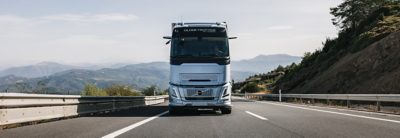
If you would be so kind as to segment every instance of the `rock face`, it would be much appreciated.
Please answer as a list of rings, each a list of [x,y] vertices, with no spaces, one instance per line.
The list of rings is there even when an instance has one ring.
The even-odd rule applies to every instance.
[[[321,72],[310,80],[308,80],[302,86],[297,86],[290,90],[290,93],[367,93],[389,94],[400,93],[400,32],[396,32],[376,42],[364,49],[356,53],[348,54],[335,63],[329,68],[323,72]]]

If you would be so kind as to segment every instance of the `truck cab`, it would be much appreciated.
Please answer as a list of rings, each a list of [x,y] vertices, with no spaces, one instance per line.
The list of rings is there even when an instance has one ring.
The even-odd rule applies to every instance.
[[[221,113],[226,114],[230,114],[232,109],[231,100],[231,86],[232,88],[230,69],[229,38],[227,34],[227,24],[224,22],[217,22],[215,23],[172,23],[172,36],[166,36],[165,39],[170,39],[167,44],[170,42],[170,70],[169,93],[169,112],[173,114],[186,109],[192,109],[207,108],[217,110],[221,110]],[[233,40],[235,37],[231,37]]]

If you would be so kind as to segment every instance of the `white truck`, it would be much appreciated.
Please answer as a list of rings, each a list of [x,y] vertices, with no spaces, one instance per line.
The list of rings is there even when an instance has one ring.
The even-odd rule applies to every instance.
[[[230,114],[232,109],[231,100],[231,89],[232,85],[230,73],[230,68],[229,39],[234,39],[237,37],[228,37],[227,32],[227,26],[226,22],[205,23],[202,22],[198,23],[172,23],[172,36],[164,36],[163,39],[170,39],[167,44],[171,43],[170,58],[170,74],[169,97],[169,112],[173,114],[185,109],[201,109],[206,108],[216,110],[221,110],[221,114]]]

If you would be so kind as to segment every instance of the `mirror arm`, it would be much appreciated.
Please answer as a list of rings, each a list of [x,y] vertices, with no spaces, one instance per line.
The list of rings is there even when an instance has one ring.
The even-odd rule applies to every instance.
[[[163,39],[172,39],[172,37],[170,36],[164,36]]]

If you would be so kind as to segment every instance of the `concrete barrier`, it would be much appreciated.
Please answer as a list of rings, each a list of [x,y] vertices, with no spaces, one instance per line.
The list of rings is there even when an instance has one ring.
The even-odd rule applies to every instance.
[[[151,105],[163,103],[168,96],[119,96],[121,97],[113,96],[106,96],[102,97],[94,96],[83,96],[61,95],[28,94],[16,93],[0,93],[0,126],[2,126],[27,122],[37,121],[50,119],[67,117],[80,115],[84,114],[101,112],[108,111],[112,111],[124,109],[135,107]]]

